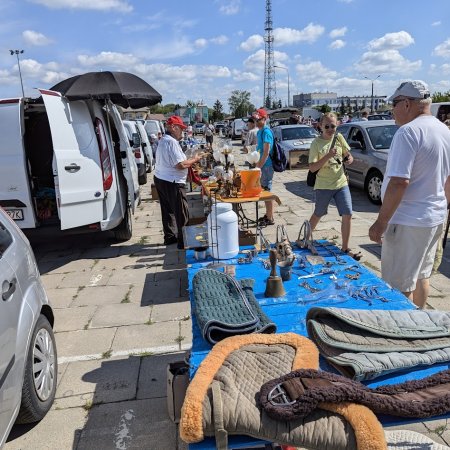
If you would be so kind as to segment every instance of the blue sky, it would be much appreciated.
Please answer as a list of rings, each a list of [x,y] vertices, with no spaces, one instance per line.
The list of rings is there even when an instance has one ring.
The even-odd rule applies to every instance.
[[[36,87],[48,88],[71,75],[98,70],[115,70],[132,72],[143,78],[162,94],[164,103],[184,103],[188,100],[202,101],[211,106],[218,98],[228,112],[228,99],[232,90],[248,90],[251,94],[251,100],[257,107],[263,103],[265,0],[193,0],[189,1],[119,0],[0,0],[0,97],[16,97],[21,93],[16,59],[8,51],[22,48],[21,66],[26,96],[37,96]],[[417,0],[327,0],[315,1],[293,0],[272,0],[275,64],[287,69],[275,69],[277,97],[285,104],[287,100],[287,73],[290,73],[290,93],[334,91],[339,95],[370,95],[372,80],[381,75],[374,83],[374,95],[390,95],[401,81],[408,79],[422,79],[428,83],[432,92],[450,90],[450,2],[446,0],[433,0],[427,3]]]

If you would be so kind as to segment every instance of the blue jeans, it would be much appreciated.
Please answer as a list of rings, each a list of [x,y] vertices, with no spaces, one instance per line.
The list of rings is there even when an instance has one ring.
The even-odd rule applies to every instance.
[[[261,168],[261,178],[260,183],[263,189],[267,191],[271,191],[272,185],[272,181],[274,173],[274,170],[272,165],[266,166],[266,165]]]

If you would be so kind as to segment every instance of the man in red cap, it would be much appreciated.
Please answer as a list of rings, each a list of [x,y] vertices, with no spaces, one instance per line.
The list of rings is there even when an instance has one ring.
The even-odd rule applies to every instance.
[[[260,154],[260,158],[256,166],[261,169],[261,185],[264,190],[271,191],[273,175],[274,171],[271,158],[269,153],[272,151],[274,140],[272,131],[266,126],[266,121],[268,117],[267,111],[262,108],[260,108],[251,115],[256,121],[256,125],[258,129],[257,136],[257,150]],[[271,200],[265,201],[266,213],[260,220],[259,223],[262,226],[274,225],[274,202]]]
[[[157,148],[154,181],[159,197],[164,235],[164,244],[167,245],[177,243],[180,250],[184,248],[182,229],[187,223],[189,217],[185,186],[188,169],[190,167],[201,159],[201,154],[189,159],[187,159],[179,143],[181,139],[183,130],[187,128],[180,116],[171,116],[166,123],[166,133],[160,140]]]

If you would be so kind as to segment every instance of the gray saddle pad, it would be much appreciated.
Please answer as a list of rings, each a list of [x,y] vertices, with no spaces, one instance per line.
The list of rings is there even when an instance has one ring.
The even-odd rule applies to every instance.
[[[209,269],[204,269],[197,272],[193,279],[194,313],[203,336],[209,343],[214,344],[223,339],[230,336],[254,333],[272,333],[276,332],[276,326],[265,314],[261,309],[253,293],[254,280],[250,279],[237,280],[224,273]]]

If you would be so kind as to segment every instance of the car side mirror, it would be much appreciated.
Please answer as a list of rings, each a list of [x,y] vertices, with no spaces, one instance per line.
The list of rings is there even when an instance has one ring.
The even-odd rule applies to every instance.
[[[358,149],[362,150],[362,146],[360,142],[358,141],[352,141],[349,143],[350,147],[350,148],[354,149]]]
[[[139,148],[141,145],[141,141],[140,137],[138,133],[133,133],[132,136],[132,144],[133,148]]]

